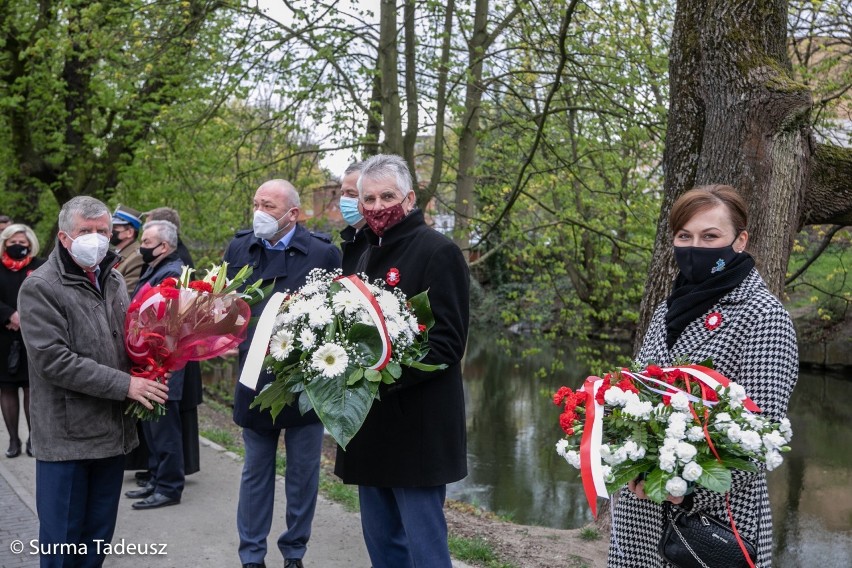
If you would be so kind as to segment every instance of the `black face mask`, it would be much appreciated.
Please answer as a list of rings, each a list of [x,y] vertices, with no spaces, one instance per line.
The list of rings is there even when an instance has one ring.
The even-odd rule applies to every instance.
[[[155,255],[153,251],[160,247],[162,243],[150,248],[144,247],[140,247],[139,251],[144,263],[149,265],[162,255]]]
[[[736,258],[737,254],[731,245],[719,248],[696,247],[686,246],[674,246],[674,252],[675,260],[681,272],[689,283],[698,284],[721,272]]]
[[[14,260],[22,260],[27,257],[30,250],[28,246],[23,245],[19,244],[12,244],[7,246],[5,250],[7,255]]]
[[[123,239],[119,236],[120,232],[114,230],[111,237],[110,242],[113,246],[120,244]]]

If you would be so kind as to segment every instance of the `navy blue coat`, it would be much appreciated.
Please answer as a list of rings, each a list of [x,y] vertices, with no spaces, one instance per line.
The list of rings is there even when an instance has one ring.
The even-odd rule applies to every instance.
[[[240,231],[229,244],[223,259],[228,263],[228,277],[232,278],[244,265],[251,265],[254,271],[249,279],[250,283],[260,278],[265,286],[274,282],[274,292],[294,291],[304,285],[308,274],[314,267],[333,271],[341,267],[341,253],[331,242],[327,235],[310,232],[298,224],[286,250],[279,251],[266,249],[261,240],[254,236],[251,230]],[[274,379],[273,375],[263,370],[255,392],[237,381],[235,393],[233,416],[234,422],[240,426],[257,430],[283,428],[308,424],[319,420],[314,411],[302,416],[296,406],[286,406],[273,423],[269,410],[249,409],[250,405],[259,391]],[[239,370],[242,371],[254,333],[252,326],[246,340],[239,346]],[[252,316],[260,316],[266,304],[266,300],[252,306]]]

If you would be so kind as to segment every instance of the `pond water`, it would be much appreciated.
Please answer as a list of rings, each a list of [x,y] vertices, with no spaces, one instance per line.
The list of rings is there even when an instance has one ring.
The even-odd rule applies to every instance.
[[[517,523],[574,529],[592,521],[577,472],[556,454],[554,447],[561,434],[558,424],[559,409],[551,403],[550,395],[561,385],[576,387],[585,377],[583,368],[568,359],[562,377],[539,379],[535,370],[548,365],[549,355],[546,351],[532,358],[508,354],[484,333],[472,332],[466,361],[465,376],[468,435],[468,478],[448,487],[448,496],[496,512]],[[784,464],[768,475],[775,534],[775,564],[779,566],[850,566],[852,555],[852,378],[840,373],[803,371],[791,400],[789,414],[794,433],[791,452],[784,454]]]

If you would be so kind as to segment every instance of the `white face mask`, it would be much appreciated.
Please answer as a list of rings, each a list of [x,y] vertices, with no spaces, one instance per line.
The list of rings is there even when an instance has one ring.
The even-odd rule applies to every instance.
[[[107,253],[109,245],[109,240],[106,236],[96,233],[87,233],[72,240],[71,246],[69,252],[79,266],[86,268],[91,268],[99,264],[105,257]]]
[[[272,238],[277,234],[284,231],[291,223],[289,223],[279,230],[278,225],[279,221],[289,214],[292,210],[291,207],[281,218],[276,219],[267,213],[259,210],[254,212],[253,227],[254,234],[257,238],[266,239]]]

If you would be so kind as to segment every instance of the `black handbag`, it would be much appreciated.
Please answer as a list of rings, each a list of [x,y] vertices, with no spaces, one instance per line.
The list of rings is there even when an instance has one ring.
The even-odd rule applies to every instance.
[[[659,553],[666,561],[678,568],[747,568],[749,565],[730,525],[709,514],[699,511],[688,511],[665,502],[664,507],[664,531],[658,547]],[[756,560],[756,549],[752,543],[740,536],[742,542],[752,561]]]
[[[22,342],[16,339],[11,342],[7,362],[7,370],[10,375],[16,375],[19,369],[21,360],[21,354],[23,347]]]

